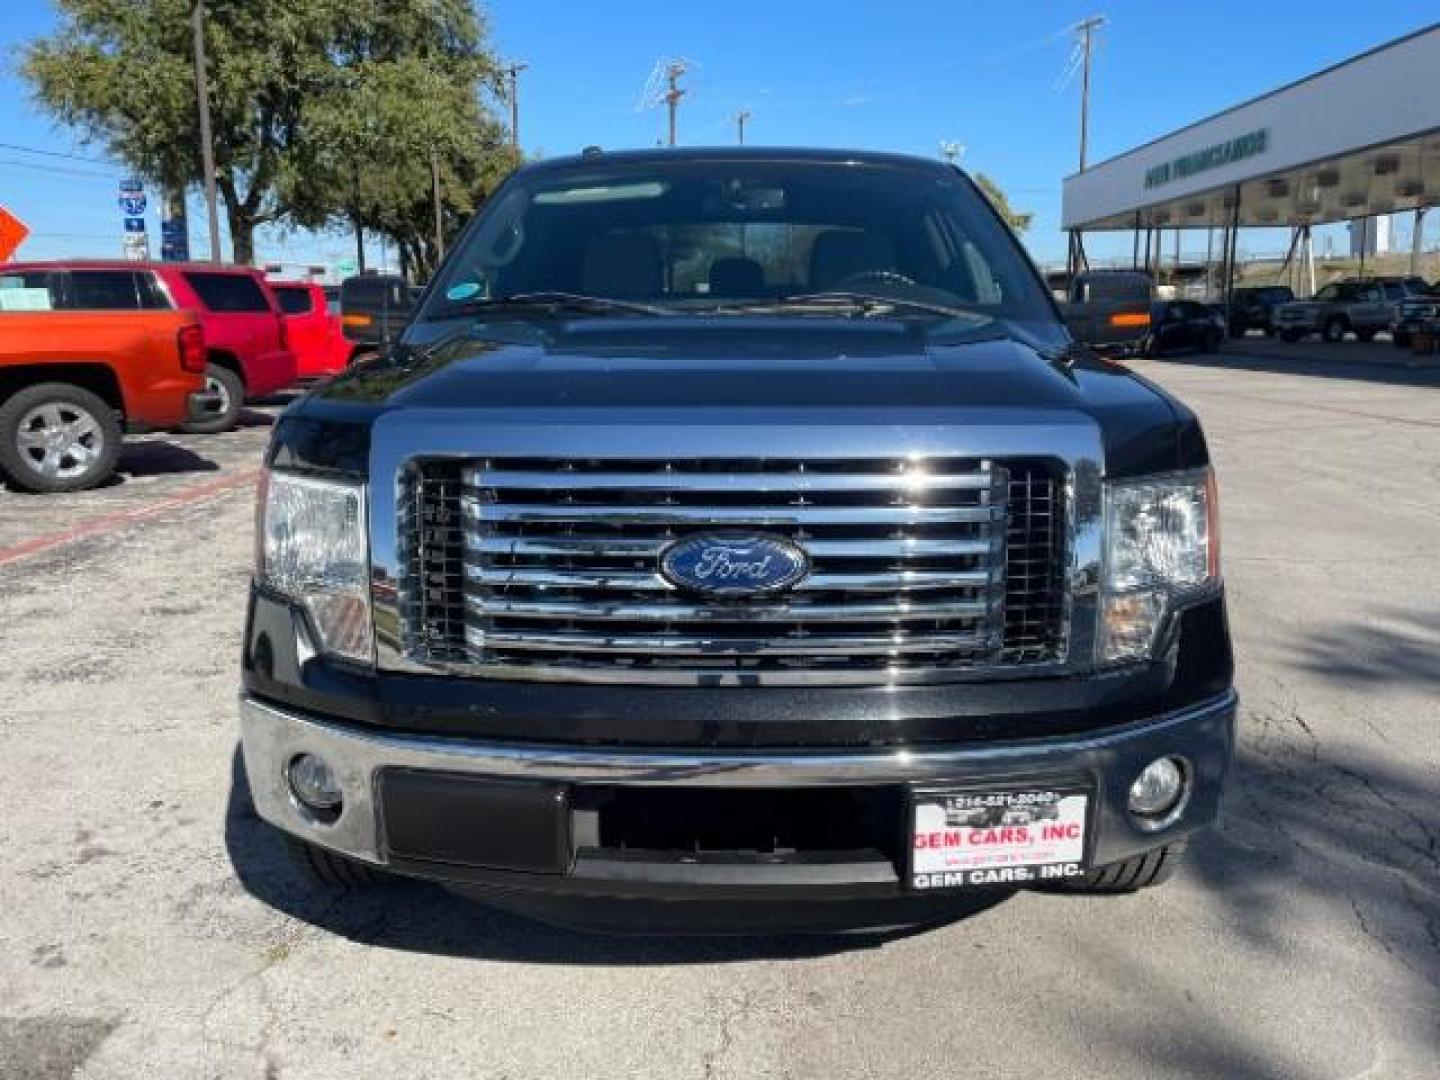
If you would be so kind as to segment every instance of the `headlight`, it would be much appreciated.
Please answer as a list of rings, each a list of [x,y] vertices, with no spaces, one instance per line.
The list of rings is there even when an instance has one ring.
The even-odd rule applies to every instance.
[[[257,572],[261,583],[301,604],[308,612],[323,651],[365,663],[373,663],[373,631],[369,597],[366,492],[362,483],[320,479],[272,472],[262,481]]]
[[[1213,472],[1209,469],[1111,483],[1106,486],[1105,562],[1100,653],[1102,663],[1144,658],[1151,653],[1158,630],[1176,599],[1219,581],[1218,512]]]

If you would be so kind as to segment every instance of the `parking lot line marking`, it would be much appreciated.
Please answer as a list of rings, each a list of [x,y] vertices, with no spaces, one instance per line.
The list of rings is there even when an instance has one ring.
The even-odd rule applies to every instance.
[[[124,511],[99,516],[67,529],[31,539],[9,547],[0,548],[0,567],[20,562],[77,541],[120,531],[139,522],[173,510],[183,508],[231,491],[255,484],[259,476],[259,470],[249,470],[243,473],[187,488],[174,495]]]

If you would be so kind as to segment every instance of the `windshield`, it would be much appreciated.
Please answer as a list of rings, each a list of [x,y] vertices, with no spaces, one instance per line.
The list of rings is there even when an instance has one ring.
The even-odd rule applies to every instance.
[[[1349,300],[1358,297],[1361,291],[1362,287],[1358,285],[1345,283],[1332,283],[1324,287],[1316,293],[1316,300],[1326,301]]]
[[[895,302],[882,310],[887,317],[944,320],[962,313],[973,324],[999,318],[1053,322],[1053,311],[1012,238],[960,173],[936,168],[830,161],[655,160],[521,173],[501,191],[446,265],[420,317],[423,322],[456,317],[505,299],[625,301],[587,309],[595,314],[626,315],[716,311],[836,313],[837,305],[878,296]]]

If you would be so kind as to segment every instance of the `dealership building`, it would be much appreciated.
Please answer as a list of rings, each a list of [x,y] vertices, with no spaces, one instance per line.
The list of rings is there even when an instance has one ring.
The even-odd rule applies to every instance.
[[[1301,286],[1314,290],[1312,227],[1350,221],[1360,257],[1373,253],[1393,214],[1413,215],[1412,269],[1418,259],[1424,214],[1440,197],[1440,27],[1436,24],[1190,125],[1068,177],[1063,186],[1062,225],[1072,236],[1072,258],[1083,264],[1085,235],[1100,232],[1132,232],[1134,265],[1158,270],[1168,235],[1177,230],[1207,230],[1225,289],[1233,279],[1239,230],[1254,227],[1291,229],[1291,240],[1286,262]]]

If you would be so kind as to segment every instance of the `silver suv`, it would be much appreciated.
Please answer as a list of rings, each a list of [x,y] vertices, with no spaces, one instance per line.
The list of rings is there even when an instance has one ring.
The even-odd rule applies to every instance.
[[[1312,298],[1283,304],[1274,311],[1274,324],[1284,340],[1293,342],[1312,333],[1319,333],[1327,342],[1339,342],[1352,331],[1360,341],[1368,342],[1380,331],[1389,329],[1395,317],[1396,305],[1407,297],[1423,294],[1427,285],[1421,278],[1377,278],[1373,279],[1349,279],[1327,285]]]

